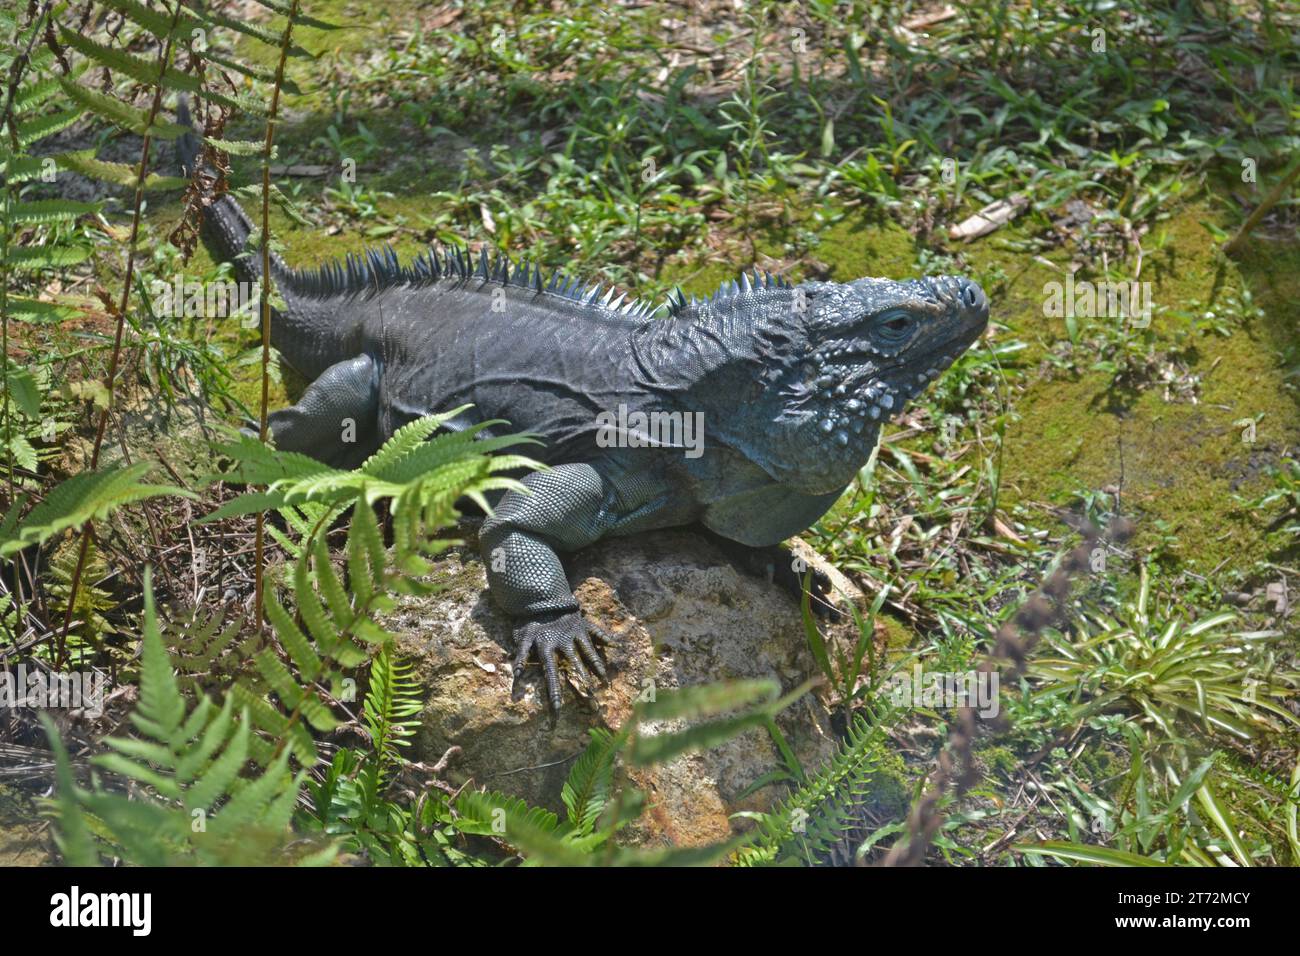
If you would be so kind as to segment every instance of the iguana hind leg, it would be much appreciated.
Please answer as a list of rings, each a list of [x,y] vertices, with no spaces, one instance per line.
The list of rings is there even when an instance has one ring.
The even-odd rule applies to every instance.
[[[369,355],[362,355],[330,366],[308,386],[296,404],[273,412],[267,421],[277,448],[306,454],[337,467],[356,467],[374,450],[378,442],[379,383],[376,363]]]

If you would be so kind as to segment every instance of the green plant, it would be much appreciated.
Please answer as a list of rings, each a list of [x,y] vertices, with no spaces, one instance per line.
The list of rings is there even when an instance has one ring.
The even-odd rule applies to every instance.
[[[858,816],[864,805],[898,796],[887,792],[888,774],[883,771],[891,759],[886,742],[889,728],[901,713],[884,705],[855,714],[846,737],[829,763],[805,781],[768,813],[742,812],[740,816],[756,821],[756,826],[735,859],[744,865],[767,865],[785,863],[821,864],[859,825]],[[854,849],[865,853],[875,841],[869,838]]]
[[[290,772],[290,751],[282,749],[265,767],[252,774],[245,773],[253,732],[246,710],[237,711],[234,696],[227,696],[220,706],[204,695],[192,707],[183,694],[162,639],[147,570],[139,703],[131,718],[139,736],[106,738],[111,751],[93,758],[95,766],[147,789],[154,797],[140,800],[106,788],[96,779],[88,789],[77,786],[53,721],[41,715],[58,763],[59,793],[55,806],[60,848],[68,862],[82,866],[98,863],[104,855],[143,865],[264,863],[294,859],[316,862],[329,858],[330,850],[311,856],[302,845],[289,849],[289,825],[305,774]]]
[[[119,739],[100,766],[145,785],[150,792],[136,802],[96,787],[84,792],[64,780],[59,802],[62,838],[68,858],[91,861],[98,853],[84,835],[88,829],[129,862],[162,863],[195,856],[207,862],[235,862],[241,852],[230,835],[243,825],[283,837],[304,778],[290,772],[290,760],[307,769],[318,762],[316,743],[307,727],[325,733],[340,726],[332,707],[341,697],[345,673],[370,659],[367,644],[376,648],[363,718],[372,741],[371,756],[336,758],[335,776],[354,779],[350,793],[365,808],[377,801],[387,775],[395,768],[416,707],[409,677],[387,649],[391,638],[374,620],[391,603],[390,592],[429,593],[435,586],[416,580],[429,569],[426,559],[453,543],[433,537],[455,521],[455,502],[466,495],[482,502],[485,490],[517,486],[495,472],[533,462],[516,456],[490,456],[490,452],[518,441],[517,435],[477,442],[462,433],[425,440],[447,416],[418,420],[400,430],[356,472],[337,471],[310,459],[276,452],[246,437],[225,446],[239,478],[267,483],[269,489],[231,500],[219,514],[245,514],[260,508],[305,505],[325,510],[303,541],[292,572],[293,613],[268,589],[263,598],[276,641],[254,649],[255,680],[242,674],[215,704],[202,694],[190,710],[165,649],[146,576],[141,705],[134,723],[147,739]],[[143,493],[133,483],[147,466],[137,466],[108,484],[112,471],[89,472],[69,482],[82,492],[66,502],[46,501],[28,516],[29,523],[46,508],[59,516],[36,525],[43,535],[103,511],[122,496]],[[352,510],[346,546],[347,583],[333,566],[324,535],[329,521]],[[206,662],[235,639],[229,631],[214,639],[215,622],[198,619],[190,625]],[[372,507],[387,500],[395,524],[391,562]],[[238,773],[249,761],[262,769],[252,782],[239,783]],[[213,826],[186,834],[189,818],[199,814]],[[255,840],[244,859],[267,860]]]
[[[1300,722],[1284,705],[1300,685],[1300,675],[1280,666],[1268,655],[1267,646],[1282,637],[1282,632],[1226,632],[1221,629],[1235,618],[1229,611],[1188,623],[1172,607],[1167,615],[1152,607],[1150,573],[1144,565],[1136,597],[1115,617],[1101,613],[1082,614],[1074,636],[1047,631],[1043,640],[1053,653],[1040,654],[1030,664],[1029,675],[1043,684],[1035,695],[1063,697],[1072,702],[1071,714],[1077,721],[1117,711],[1169,737],[1176,737],[1190,722],[1208,735],[1222,733],[1247,741],[1260,732],[1282,733]]]

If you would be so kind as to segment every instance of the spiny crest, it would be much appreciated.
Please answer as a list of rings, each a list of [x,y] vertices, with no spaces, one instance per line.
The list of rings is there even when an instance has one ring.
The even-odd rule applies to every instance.
[[[741,273],[738,280],[723,282],[713,294],[703,299],[692,296],[688,299],[678,286],[668,294],[667,303],[670,316],[678,316],[687,309],[703,303],[717,303],[733,297],[759,291],[774,289],[791,289],[792,285],[789,281],[779,276],[774,276],[769,272],[760,273],[756,269],[751,273]]]
[[[303,297],[322,298],[338,295],[366,293],[403,285],[418,287],[441,281],[466,282],[476,279],[483,283],[492,282],[565,298],[633,318],[648,317],[658,309],[651,303],[633,299],[599,283],[586,283],[557,270],[545,281],[542,268],[525,259],[516,264],[500,252],[491,260],[486,245],[481,246],[476,259],[466,246],[432,246],[405,266],[389,244],[380,249],[368,249],[361,255],[349,253],[341,260],[333,260],[314,269],[290,270],[288,290]]]
[[[403,285],[418,287],[444,280],[455,282],[492,282],[565,298],[592,307],[634,318],[649,317],[660,308],[644,300],[631,299],[598,282],[589,283],[556,270],[545,280],[542,268],[524,259],[516,264],[501,252],[490,258],[486,245],[480,246],[477,257],[465,246],[432,246],[404,266],[390,244],[378,249],[368,249],[362,254],[348,253],[342,260],[334,259],[314,269],[289,270],[288,289],[302,297],[316,298],[367,293]],[[698,304],[719,302],[756,291],[793,288],[786,279],[756,269],[751,273],[741,273],[738,280],[723,283],[710,297],[688,297],[677,287],[666,296],[667,316],[676,317]]]

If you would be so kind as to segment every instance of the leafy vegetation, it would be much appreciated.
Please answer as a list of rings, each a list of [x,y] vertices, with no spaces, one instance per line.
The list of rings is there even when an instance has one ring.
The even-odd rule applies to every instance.
[[[972,780],[936,801],[926,860],[956,864],[1295,865],[1300,862],[1295,629],[1299,348],[1291,315],[1300,284],[1292,160],[1300,143],[1295,10],[1269,3],[836,3],[721,5],[463,2],[366,7],[344,0],[211,4],[109,0],[80,5],[44,1],[0,12],[0,391],[4,449],[0,661],[101,671],[139,691],[130,722],[111,737],[19,716],[4,726],[16,744],[57,755],[58,852],[69,862],[458,864],[877,863],[919,838],[916,813],[963,724],[952,708],[895,704],[889,680],[912,669],[965,673],[988,659],[1085,528],[1136,519],[1131,541],[1102,540],[1058,618],[1040,622],[1022,675],[1002,686],[1002,725],[968,742]],[[456,501],[508,487],[529,436],[443,432],[444,415],[410,424],[358,469],[347,472],[191,421],[160,442],[139,426],[152,412],[200,407],[222,426],[256,420],[302,386],[266,344],[267,285],[249,321],[158,308],[153,289],[183,275],[207,288],[231,277],[197,242],[198,196],[175,169],[177,95],[197,110],[206,161],[260,212],[258,253],[304,263],[383,239],[407,255],[431,241],[483,242],[655,297],[676,285],[700,293],[754,264],[799,279],[962,272],[980,280],[994,303],[993,330],[892,425],[856,483],[805,538],[866,592],[855,648],[831,646],[809,613],[803,635],[832,692],[841,740],[828,766],[799,767],[772,720],[802,689],[730,682],[641,702],[618,733],[595,731],[550,809],[473,786],[459,791],[408,754],[421,704],[415,676],[380,620],[398,597],[431,593],[427,570],[455,545]],[[781,757],[759,788],[769,809],[737,814],[734,840],[658,851],[627,845],[647,802],[635,772],[758,729]],[[1150,282],[1151,315],[1052,313],[1048,287],[1065,282]],[[987,236],[962,242],[949,229],[999,199],[1016,214]]]

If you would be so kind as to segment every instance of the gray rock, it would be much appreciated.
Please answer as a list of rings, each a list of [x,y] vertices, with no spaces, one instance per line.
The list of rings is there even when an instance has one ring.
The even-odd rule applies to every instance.
[[[452,781],[498,790],[563,813],[560,789],[575,757],[585,748],[590,727],[619,728],[629,716],[637,696],[652,685],[657,690],[709,683],[720,679],[775,678],[786,692],[819,673],[805,638],[800,610],[794,598],[763,580],[738,570],[707,539],[688,531],[669,531],[603,542],[572,557],[567,570],[589,619],[617,635],[618,641],[604,650],[611,678],[588,695],[566,690],[564,708],[552,728],[538,666],[530,661],[512,693],[513,641],[509,621],[491,602],[474,544],[442,558],[434,574],[445,589],[432,597],[404,599],[382,624],[399,635],[398,651],[412,662],[428,697],[411,757],[434,762],[452,745],[462,748],[448,768]],[[644,845],[698,845],[729,837],[734,830],[729,815],[741,810],[767,810],[782,794],[772,785],[747,794],[750,785],[781,765],[768,732],[753,729],[718,748],[680,757],[665,765],[629,771],[633,783],[648,796],[651,808],[631,840]],[[805,695],[778,717],[776,722],[805,769],[813,772],[832,756],[835,743],[823,689]],[[850,616],[822,628],[832,641],[847,645],[858,637]],[[850,595],[852,586],[839,575],[831,575]],[[818,558],[806,550],[800,555],[814,563]]]

